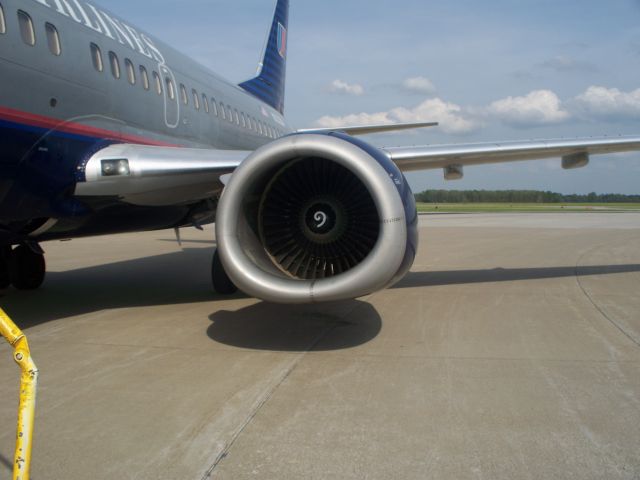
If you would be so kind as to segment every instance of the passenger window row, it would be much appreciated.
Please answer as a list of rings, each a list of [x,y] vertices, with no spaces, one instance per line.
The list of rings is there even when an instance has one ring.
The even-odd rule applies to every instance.
[[[200,95],[196,89],[191,89],[191,95],[188,94],[187,88],[182,82],[179,86],[180,90],[180,100],[186,107],[190,102],[190,96],[195,110],[211,114],[238,126],[252,131],[259,135],[275,139],[283,135],[283,132],[256,118],[221,102],[217,103],[216,98],[210,98],[204,93]],[[137,70],[129,58],[124,59],[124,74],[130,85],[136,85],[139,77],[144,90],[151,90],[152,84],[146,67],[140,65]],[[17,16],[19,29],[23,42],[31,47],[36,45],[36,30],[31,16],[23,10],[17,10]],[[45,34],[50,53],[56,56],[62,55],[62,44],[58,30],[53,24],[45,22]],[[105,70],[101,48],[96,43],[90,43],[90,52],[94,68],[100,73]],[[108,56],[109,66],[112,76],[116,79],[120,79],[123,74],[117,54],[110,50]],[[170,100],[176,100],[177,94],[173,78],[165,76],[165,86],[167,94]],[[160,74],[156,71],[152,71],[154,91],[159,95],[163,95],[163,84]],[[4,9],[0,2],[0,35],[5,34],[7,30]]]
[[[205,94],[200,94],[194,87],[189,95],[187,87],[183,83],[179,83],[179,101],[187,107],[191,101],[195,110],[204,112],[226,120],[230,123],[253,131],[259,135],[275,139],[283,135],[282,131],[271,126],[264,122],[221,102],[217,103],[216,99]],[[171,101],[175,101],[178,95],[172,76],[166,75],[164,79],[164,87],[160,74],[156,71],[152,71],[155,92],[159,95],[163,95],[163,88],[166,89],[166,94]],[[99,72],[104,72],[101,48],[96,44],[91,42],[90,49],[94,68]],[[118,80],[121,76],[120,64],[117,54],[109,50],[109,63],[112,76]],[[136,70],[132,62],[128,57],[124,61],[126,72],[126,78],[131,85],[135,85],[137,81]],[[150,83],[148,71],[144,66],[140,65],[138,69],[144,90],[150,90]]]
[[[17,16],[18,24],[22,40],[27,45],[32,47],[36,45],[36,31],[33,20],[29,14],[22,10],[17,10]],[[53,24],[46,22],[44,26],[49,52],[55,56],[60,56],[62,52],[62,46],[59,33],[57,29]],[[0,2],[0,35],[6,34],[7,30],[7,25],[3,6]]]

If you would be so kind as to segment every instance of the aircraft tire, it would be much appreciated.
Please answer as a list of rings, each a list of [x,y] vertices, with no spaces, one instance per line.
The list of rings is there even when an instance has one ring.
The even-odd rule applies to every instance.
[[[238,290],[226,273],[219,256],[217,248],[213,256],[211,271],[214,292],[224,295],[229,295],[234,293]]]
[[[10,256],[9,263],[9,275],[12,285],[19,290],[34,290],[40,287],[44,281],[46,270],[46,265],[44,256],[35,252],[26,246],[22,245],[13,250]]]
[[[11,281],[9,271],[9,259],[11,255],[11,246],[5,247],[0,247],[0,289],[6,289],[11,285]]]

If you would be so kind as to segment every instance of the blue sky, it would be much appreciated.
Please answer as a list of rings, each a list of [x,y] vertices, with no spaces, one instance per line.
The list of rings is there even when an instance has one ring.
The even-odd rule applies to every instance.
[[[418,0],[323,1],[293,0],[291,7],[286,117],[296,126],[335,125],[345,122],[437,120],[442,126],[417,133],[367,137],[370,142],[379,145],[425,144],[629,134],[640,134],[640,1],[490,0],[483,2],[467,0],[432,1]],[[233,81],[243,81],[254,74],[275,2],[271,0],[184,0],[179,2],[163,0],[112,1],[103,5]],[[640,193],[640,154],[594,157],[589,168],[568,172],[560,170],[558,160],[467,168],[463,181],[445,182],[440,171],[411,174],[409,179],[415,191],[431,188],[530,188],[575,193],[599,192]]]

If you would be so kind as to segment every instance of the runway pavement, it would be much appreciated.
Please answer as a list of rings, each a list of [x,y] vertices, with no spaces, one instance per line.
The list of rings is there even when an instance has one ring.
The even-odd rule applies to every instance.
[[[172,232],[153,232],[45,244],[50,273],[43,288],[35,293],[4,291],[0,304],[27,333],[40,373],[33,479],[49,479],[428,479],[640,479],[640,213],[564,213],[546,214],[429,215],[421,217],[421,246],[412,272],[394,288],[357,300],[330,305],[291,307],[270,305],[239,295],[224,299],[209,292],[209,263],[213,248],[212,231],[184,230],[182,249],[177,245]],[[0,477],[7,479],[13,451],[19,373],[5,344],[0,349]]]

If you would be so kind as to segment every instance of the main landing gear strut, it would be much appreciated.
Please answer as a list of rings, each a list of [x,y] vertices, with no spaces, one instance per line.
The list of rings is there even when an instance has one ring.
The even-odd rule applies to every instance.
[[[17,289],[22,290],[33,290],[39,288],[42,284],[44,280],[46,271],[46,265],[44,257],[44,253],[37,244],[28,245],[24,244],[12,249],[8,246],[0,247],[0,288],[4,289],[12,285]]]

